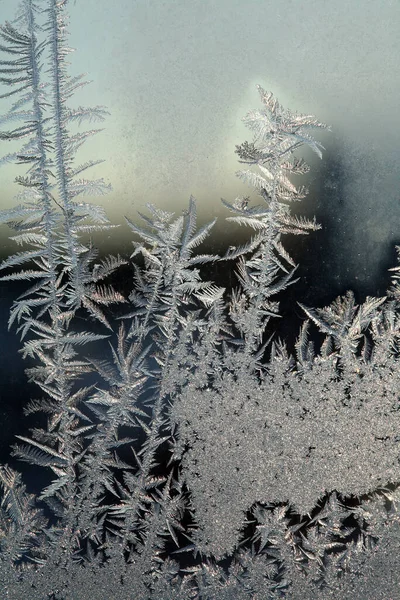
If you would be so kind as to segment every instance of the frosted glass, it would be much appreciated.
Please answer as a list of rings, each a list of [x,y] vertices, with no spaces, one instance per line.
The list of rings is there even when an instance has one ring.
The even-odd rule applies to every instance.
[[[181,600],[369,599],[394,598],[399,588],[399,508],[400,267],[398,187],[399,2],[191,0],[22,0],[0,0],[0,395],[0,586],[8,599]],[[27,37],[32,5],[50,9],[37,17],[34,37]],[[19,96],[30,93],[21,124],[15,117]],[[80,134],[91,128],[101,130],[80,148]],[[102,123],[77,125],[82,115],[94,120],[109,111]],[[37,73],[51,91],[46,97],[36,86]],[[80,72],[92,83],[79,88]],[[102,159],[86,176],[87,164]],[[68,100],[70,84],[79,86]],[[23,88],[5,97],[19,82]]]

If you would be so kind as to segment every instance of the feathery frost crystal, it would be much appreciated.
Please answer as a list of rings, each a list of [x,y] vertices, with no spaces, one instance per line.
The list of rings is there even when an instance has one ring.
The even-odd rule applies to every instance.
[[[301,306],[305,319],[291,357],[285,341],[273,340],[271,322],[280,317],[279,298],[295,281],[296,263],[284,246],[284,234],[309,234],[321,227],[315,222],[292,214],[291,205],[307,197],[307,190],[294,184],[292,177],[308,173],[309,167],[296,151],[307,146],[321,159],[323,147],[313,136],[327,127],[312,116],[285,110],[272,94],[258,87],[262,107],[243,118],[253,137],[235,148],[242,167],[237,176],[257,191],[258,205],[246,195],[224,203],[230,222],[249,227],[249,241],[240,247],[229,247],[222,257],[198,249],[212,232],[215,220],[197,229],[195,198],[181,216],[149,204],[140,224],[125,219],[134,236],[132,257],[108,256],[100,261],[86,234],[113,229],[103,209],[79,197],[106,193],[110,189],[103,179],[82,179],[83,172],[102,161],[76,162],[77,150],[98,128],[72,134],[71,125],[103,120],[108,112],[102,107],[72,107],[71,98],[86,81],[68,73],[68,0],[22,0],[15,21],[0,26],[0,81],[8,110],[0,116],[0,141],[21,142],[20,149],[0,157],[0,166],[15,163],[21,166],[16,207],[0,211],[0,222],[14,230],[12,239],[21,249],[0,264],[2,282],[26,281],[26,290],[12,303],[8,325],[20,336],[22,357],[29,359],[27,378],[37,386],[38,396],[26,403],[25,414],[43,414],[29,435],[18,435],[10,455],[47,472],[47,482],[40,491],[28,492],[19,472],[7,464],[0,465],[0,586],[2,598],[32,600],[166,600],[371,599],[398,597],[399,569],[400,342],[399,266],[394,267],[387,298],[368,298],[358,306],[351,291],[323,309]],[[237,287],[229,293],[215,281],[203,280],[204,265],[221,261],[236,269]],[[111,285],[112,275],[129,262],[133,271],[132,292],[126,297]],[[309,337],[315,325],[325,339],[316,349]],[[109,355],[89,350],[107,338]]]

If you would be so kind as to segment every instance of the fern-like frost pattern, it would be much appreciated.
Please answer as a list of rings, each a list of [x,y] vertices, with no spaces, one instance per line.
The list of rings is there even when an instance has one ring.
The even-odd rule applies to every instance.
[[[104,209],[78,197],[105,194],[112,188],[102,179],[88,180],[83,174],[102,160],[76,161],[79,148],[101,129],[75,130],[85,122],[103,121],[108,113],[104,107],[71,106],[74,91],[87,84],[82,77],[68,74],[68,0],[22,0],[13,22],[0,26],[0,97],[11,106],[0,117],[0,140],[22,145],[0,158],[0,166],[16,163],[25,172],[15,178],[20,190],[14,207],[0,211],[0,223],[8,225],[19,249],[0,264],[2,282],[24,281],[27,287],[11,306],[8,324],[20,336],[22,357],[30,361],[25,373],[40,394],[26,403],[25,415],[42,415],[28,436],[18,434],[10,455],[46,472],[48,482],[37,492],[28,491],[21,474],[8,464],[0,465],[0,586],[2,598],[40,600],[163,600],[386,599],[399,597],[400,418],[399,403],[399,266],[394,266],[387,296],[357,303],[351,291],[321,309],[300,305],[305,319],[291,353],[286,342],[272,337],[282,295],[296,280],[296,262],[285,247],[285,235],[311,234],[322,226],[292,212],[292,204],[306,199],[307,189],[292,182],[310,168],[296,152],[305,146],[322,159],[323,145],[313,136],[329,128],[314,117],[285,109],[271,93],[258,86],[261,106],[243,118],[253,138],[235,147],[241,167],[237,175],[255,194],[222,201],[229,222],[250,229],[249,240],[241,246],[230,246],[222,257],[201,250],[216,222],[197,227],[196,199],[192,197],[181,215],[150,204],[138,220],[125,219],[134,237],[131,257],[102,257],[87,239],[92,232],[113,230]],[[217,261],[235,269],[237,286],[229,291],[203,276]],[[114,274],[128,264],[133,275],[130,293],[125,295],[113,285]],[[108,352],[92,353],[93,345],[108,344]],[[310,338],[317,329],[322,340],[316,346]]]

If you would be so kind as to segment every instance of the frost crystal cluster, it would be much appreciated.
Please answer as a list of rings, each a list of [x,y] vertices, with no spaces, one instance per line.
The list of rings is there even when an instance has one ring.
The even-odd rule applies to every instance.
[[[292,354],[286,343],[271,336],[279,311],[279,300],[295,279],[296,264],[284,246],[284,234],[307,234],[320,228],[317,223],[293,214],[292,204],[305,198],[308,191],[292,182],[310,169],[296,151],[306,146],[321,159],[323,147],[312,135],[327,127],[313,117],[285,110],[272,94],[259,87],[262,108],[249,112],[244,119],[253,137],[235,148],[243,169],[237,175],[258,193],[222,203],[229,212],[227,220],[252,231],[243,247],[230,246],[222,257],[199,251],[216,221],[197,229],[195,198],[181,216],[149,204],[139,223],[125,219],[134,236],[132,257],[109,256],[102,259],[87,239],[92,232],[113,229],[103,209],[81,198],[109,191],[104,179],[86,179],[86,171],[101,161],[77,162],[78,149],[99,129],[77,130],[83,121],[102,121],[108,112],[102,107],[72,106],[71,97],[86,81],[68,73],[67,0],[23,0],[14,21],[0,26],[0,80],[5,110],[0,116],[2,148],[10,141],[13,151],[0,157],[0,165],[19,164],[23,173],[15,178],[20,187],[15,207],[0,212],[0,222],[9,226],[19,250],[0,264],[1,281],[27,283],[11,306],[9,324],[19,336],[28,380],[36,386],[37,396],[26,403],[25,413],[38,421],[28,435],[17,435],[8,463],[0,466],[0,597],[12,600],[169,600],[378,599],[399,598],[400,409],[399,402],[400,287],[399,266],[394,267],[388,296],[357,304],[351,291],[321,309],[300,306],[305,317]],[[230,292],[204,276],[205,266],[219,261],[236,270],[237,287]],[[42,468],[48,480],[40,490],[28,491],[15,465],[15,457],[30,464],[33,473]],[[132,283],[129,296],[117,290],[115,272],[131,267]],[[312,344],[311,331],[319,330],[322,343]],[[92,351],[106,340],[109,354]]]

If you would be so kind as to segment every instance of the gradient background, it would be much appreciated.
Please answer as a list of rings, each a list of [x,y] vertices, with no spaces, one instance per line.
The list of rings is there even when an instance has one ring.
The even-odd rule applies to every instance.
[[[105,105],[111,113],[103,125],[104,131],[87,142],[76,158],[78,162],[103,158],[107,161],[87,172],[87,177],[102,177],[114,187],[110,195],[92,200],[104,204],[112,221],[122,227],[94,240],[103,252],[130,254],[132,237],[122,215],[136,220],[136,210],[144,210],[147,201],[181,215],[192,193],[198,201],[199,226],[217,216],[221,217],[201,252],[224,252],[227,246],[249,238],[252,232],[238,229],[223,220],[227,213],[219,198],[231,201],[238,195],[258,196],[234,175],[239,166],[234,147],[252,136],[240,121],[247,111],[261,106],[255,84],[273,92],[285,107],[314,115],[332,126],[332,133],[316,133],[326,148],[322,162],[310,152],[304,154],[313,169],[302,182],[310,187],[309,197],[298,206],[298,213],[317,218],[324,230],[283,241],[299,266],[300,281],[287,289],[282,300],[278,334],[296,336],[304,316],[295,301],[323,307],[351,287],[362,302],[366,294],[383,295],[389,283],[388,267],[395,265],[394,243],[400,243],[399,192],[400,3],[396,0],[245,0],[70,0],[70,45],[78,50],[70,56],[70,76],[85,72],[93,82],[72,97],[70,106]],[[33,423],[22,415],[22,407],[39,393],[34,385],[27,385],[15,330],[7,331],[8,310],[23,286],[9,283],[0,285],[0,424],[0,459],[29,473],[31,467],[9,457],[9,445]],[[11,206],[20,187],[12,182],[16,174],[25,174],[24,168],[7,165],[0,168],[0,209]],[[234,283],[231,264],[217,263],[213,276],[221,286]],[[16,0],[0,0],[0,23],[14,18]],[[16,249],[7,239],[11,232],[4,226],[0,228],[0,259]],[[47,475],[37,470],[30,485],[39,489]],[[12,151],[12,144],[0,143],[0,156]],[[0,100],[0,115],[8,110],[7,100]],[[110,352],[107,342],[96,350]]]
[[[180,214],[192,193],[197,201],[200,224],[220,215],[212,240],[213,252],[251,234],[223,221],[228,212],[220,204],[221,197],[231,201],[238,195],[258,196],[234,175],[239,166],[234,151],[235,145],[252,138],[240,120],[248,110],[261,107],[256,87],[257,82],[274,93],[285,107],[315,115],[332,126],[332,133],[316,134],[326,148],[322,162],[312,154],[305,157],[313,166],[306,182],[311,193],[299,208],[301,214],[316,215],[324,231],[287,242],[296,261],[301,263],[306,295],[322,303],[351,287],[361,294],[383,294],[389,280],[386,268],[395,264],[394,244],[400,241],[399,218],[399,109],[400,3],[396,0],[334,0],[166,0],[70,0],[70,45],[78,50],[70,56],[70,75],[86,72],[93,83],[74,94],[70,105],[105,105],[111,114],[103,124],[85,125],[106,129],[86,143],[77,160],[104,158],[106,162],[88,171],[87,177],[102,177],[113,186],[112,194],[92,200],[104,204],[113,223],[122,223],[121,229],[94,239],[102,251],[130,253],[132,237],[122,215],[136,219],[136,210],[145,210],[146,201]],[[12,182],[16,173],[24,174],[24,167],[7,166],[0,168],[0,207],[11,207],[18,186]],[[0,0],[0,22],[13,18],[17,3],[13,0]],[[15,249],[7,241],[8,229],[0,227],[0,248],[8,252]],[[2,142],[0,155],[10,151],[10,146]]]

